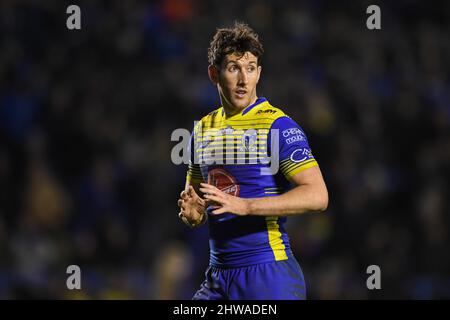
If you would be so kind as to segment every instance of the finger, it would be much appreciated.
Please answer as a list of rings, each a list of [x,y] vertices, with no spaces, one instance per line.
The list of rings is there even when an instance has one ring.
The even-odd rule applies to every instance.
[[[206,187],[206,194],[212,194],[217,196],[226,197],[227,194],[218,188],[214,186],[208,185],[210,186]]]
[[[205,206],[205,200],[199,197],[197,199],[197,204],[201,206]]]
[[[183,212],[184,211],[180,211],[178,215],[179,218],[182,219],[184,217]]]
[[[185,200],[189,197],[188,196],[186,190],[184,190],[180,193],[180,197]]]
[[[204,190],[202,191],[204,194],[208,194],[218,196],[222,196],[222,198],[224,194],[225,193],[220,190],[214,187],[215,188],[208,188],[210,189],[205,188],[201,188],[198,190]]]
[[[191,228],[192,226],[192,224],[188,221],[186,217],[182,216],[184,217],[181,218],[182,220],[185,224],[190,226]]]
[[[227,212],[227,211],[225,207],[220,207],[220,208],[213,210],[211,213],[215,215],[223,214],[223,213]]]
[[[220,197],[213,195],[206,194],[204,197],[209,200],[212,201],[216,202],[220,204],[224,204],[224,199]]]
[[[217,189],[218,189],[215,185],[206,183],[200,183],[201,186],[206,188]]]
[[[218,188],[210,184],[203,183],[199,184],[201,185],[201,187],[213,190],[218,190]]]
[[[177,203],[179,207],[184,209],[186,205],[186,201],[182,199],[179,199],[177,202]]]
[[[217,194],[216,190],[205,188],[199,188],[200,191],[205,194],[212,194],[217,195]]]

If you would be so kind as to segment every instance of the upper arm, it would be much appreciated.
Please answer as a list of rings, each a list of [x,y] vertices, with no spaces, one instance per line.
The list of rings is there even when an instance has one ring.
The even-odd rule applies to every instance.
[[[270,135],[271,135],[278,131],[278,149],[271,149],[272,157],[274,152],[278,152],[280,170],[287,180],[292,180],[293,176],[307,169],[318,166],[318,164],[311,152],[306,135],[302,128],[297,123],[287,116],[283,116],[274,121],[272,125]]]
[[[319,166],[315,166],[297,173],[290,178],[293,183],[298,186],[309,186],[318,209],[316,211],[324,211],[328,206],[329,199],[328,192],[327,188],[325,183]]]
[[[286,116],[280,118],[275,121],[272,127],[278,129],[279,137],[279,150],[280,170],[287,180],[298,186],[304,185],[308,185],[314,188],[314,193],[325,207],[328,203],[328,192],[319,166],[311,151],[306,134],[298,124],[290,118]]]
[[[196,157],[194,157],[195,148],[194,137],[194,132],[191,136],[188,151],[190,153],[190,157],[188,167],[186,178],[185,189],[186,190],[188,189],[189,185],[192,185],[197,194],[201,194],[199,190],[200,186],[200,183],[204,182],[204,180],[200,169],[200,165],[195,161]]]
[[[325,189],[326,191],[326,186],[319,166],[315,166],[304,170],[303,170],[297,173],[290,178],[290,181],[294,183],[294,184],[298,186],[303,185],[310,185],[319,186]]]

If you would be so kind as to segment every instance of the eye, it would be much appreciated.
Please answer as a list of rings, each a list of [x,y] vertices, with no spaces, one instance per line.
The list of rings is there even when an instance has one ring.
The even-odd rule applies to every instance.
[[[232,72],[236,71],[237,70],[237,66],[236,65],[232,65],[231,67],[230,65],[229,71]]]
[[[255,66],[251,65],[253,66],[250,66],[246,69],[250,72],[256,71],[254,70],[256,69]]]

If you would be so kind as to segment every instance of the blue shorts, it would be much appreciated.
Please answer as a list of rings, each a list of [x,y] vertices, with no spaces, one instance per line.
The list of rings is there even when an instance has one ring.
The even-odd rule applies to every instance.
[[[235,268],[220,268],[209,266],[205,273],[206,279],[201,285],[200,289],[193,295],[193,300],[302,300],[306,299],[306,288],[302,271],[298,263],[295,258],[291,257],[287,260],[258,264],[245,267]]]

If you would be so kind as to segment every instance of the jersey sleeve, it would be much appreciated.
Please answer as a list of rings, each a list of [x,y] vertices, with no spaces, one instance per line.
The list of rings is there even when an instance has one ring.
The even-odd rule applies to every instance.
[[[297,123],[287,116],[282,116],[274,121],[272,125],[268,143],[270,143],[270,139],[273,129],[278,130],[279,140],[278,153],[279,151],[279,168],[282,174],[288,179],[292,178],[296,174],[304,170],[318,165],[318,164],[311,152],[306,135],[302,128]],[[271,150],[272,153],[277,151],[275,150]]]
[[[202,182],[204,182],[201,172],[199,164],[194,161],[195,159],[194,155],[195,149],[195,145],[194,136],[195,128],[194,131],[191,135],[188,150],[190,157],[188,165],[188,167],[186,179],[189,183],[194,184],[198,184]]]

